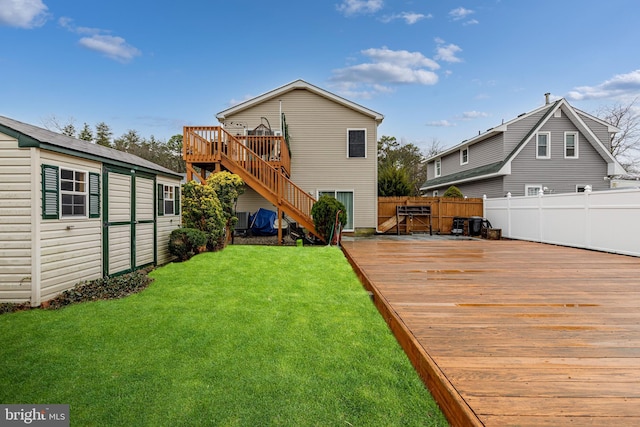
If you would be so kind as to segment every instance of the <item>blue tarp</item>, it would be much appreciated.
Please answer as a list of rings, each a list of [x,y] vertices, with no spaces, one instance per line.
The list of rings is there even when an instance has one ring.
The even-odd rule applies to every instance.
[[[257,212],[250,216],[249,220],[250,228],[252,234],[258,236],[269,236],[277,234],[277,230],[274,226],[275,221],[277,216],[276,212],[260,208]]]

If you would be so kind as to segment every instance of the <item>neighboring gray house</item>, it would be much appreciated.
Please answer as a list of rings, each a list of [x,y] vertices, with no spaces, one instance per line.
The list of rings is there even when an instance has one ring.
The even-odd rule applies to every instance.
[[[450,186],[456,185],[466,197],[502,197],[509,193],[514,196],[533,196],[542,190],[546,193],[558,193],[581,192],[588,184],[594,190],[604,190],[610,188],[610,177],[627,173],[610,153],[610,139],[619,129],[593,116],[572,107],[564,98],[550,103],[547,98],[545,105],[489,130],[425,160],[427,164],[427,180],[420,189],[428,196],[441,196]]]
[[[180,174],[133,155],[63,135],[5,117],[0,116],[0,302],[28,302],[35,307],[82,281],[120,274],[147,266],[167,263],[173,258],[167,250],[170,232],[181,225],[180,204]]]

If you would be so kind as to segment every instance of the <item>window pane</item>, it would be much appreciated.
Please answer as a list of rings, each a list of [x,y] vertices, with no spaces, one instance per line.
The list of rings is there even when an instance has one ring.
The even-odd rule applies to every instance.
[[[74,189],[73,182],[71,181],[67,181],[63,180],[60,182],[60,186],[61,190],[66,191],[73,191]]]
[[[348,136],[348,157],[366,157],[366,153],[365,150],[366,146],[365,135],[365,130],[350,130]]]
[[[337,200],[341,202],[345,206],[347,215],[347,224],[344,224],[343,227],[345,229],[352,230],[354,226],[353,223],[353,192],[337,192],[336,196]]]
[[[164,203],[164,214],[167,215],[173,215],[174,213],[174,205],[173,200],[165,200]]]
[[[61,177],[62,179],[73,180],[74,175],[73,171],[64,169],[61,169],[61,173],[60,171]]]

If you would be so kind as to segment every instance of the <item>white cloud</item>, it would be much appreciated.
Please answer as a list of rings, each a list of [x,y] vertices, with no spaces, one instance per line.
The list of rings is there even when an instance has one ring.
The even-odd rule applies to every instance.
[[[127,62],[140,55],[140,51],[136,48],[126,43],[126,40],[120,37],[107,35],[94,35],[90,37],[84,37],[80,39],[79,43],[86,48],[99,52],[112,59],[122,62]]]
[[[467,112],[463,112],[462,117],[462,119],[468,120],[472,119],[479,118],[489,117],[489,114],[487,113],[475,111],[469,111]]]
[[[128,62],[142,53],[136,48],[126,43],[125,39],[121,37],[109,35],[110,31],[96,28],[76,26],[72,18],[66,17],[62,17],[57,20],[59,25],[69,31],[81,35],[87,35],[79,40],[79,44],[84,47],[103,54],[109,58],[121,62]]]
[[[461,20],[474,13],[474,11],[469,9],[465,9],[464,7],[459,7],[455,9],[454,9],[449,12],[449,16],[455,21]]]
[[[426,15],[417,13],[409,12],[402,12],[402,13],[386,16],[382,18],[382,22],[387,23],[397,19],[404,19],[407,25],[412,25],[424,19],[430,19],[434,17],[430,14]]]
[[[454,44],[446,44],[444,40],[440,38],[436,38],[435,40],[437,44],[436,50],[437,54],[436,53],[435,59],[441,60],[446,62],[455,63],[462,62],[462,60],[455,55],[463,50],[460,47]]]
[[[370,61],[340,69],[333,70],[333,76],[331,80],[343,96],[353,96],[369,98],[376,94],[393,91],[389,85],[398,84],[409,84],[432,85],[438,83],[438,76],[432,70],[439,69],[439,64],[418,52],[411,52],[404,50],[395,51],[384,47],[379,49],[375,48],[367,49],[360,52]]]
[[[471,25],[475,25],[479,24],[479,21],[475,19],[472,19],[462,24],[465,26]]]
[[[4,25],[8,26],[28,29],[43,26],[49,16],[47,6],[40,0],[0,0],[0,25]]]
[[[383,7],[383,0],[343,0],[341,4],[337,5],[337,10],[348,16],[356,14],[364,14],[377,12],[379,10]]]
[[[427,126],[436,127],[453,127],[457,125],[447,120],[439,120],[437,121],[431,121],[426,123]]]
[[[612,78],[596,86],[583,86],[577,87],[572,91],[567,94],[567,98],[573,100],[584,100],[610,98],[623,97],[629,95],[636,96],[640,95],[640,69],[628,73],[616,75]]]

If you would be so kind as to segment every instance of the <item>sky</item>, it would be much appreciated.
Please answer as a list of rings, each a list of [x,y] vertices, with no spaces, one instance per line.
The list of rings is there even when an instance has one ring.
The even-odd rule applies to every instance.
[[[565,98],[574,106],[591,114],[606,106],[628,103],[640,95],[640,1],[636,0],[473,0],[327,0],[319,1],[287,0],[179,1],[155,0],[0,0],[0,115],[48,128],[54,120],[61,124],[108,123],[116,138],[133,128],[143,136],[167,140],[188,125],[218,125],[215,115],[235,104],[291,82],[299,78],[385,115],[377,133],[428,149],[435,140],[444,149],[544,104],[544,94],[550,92],[552,99]]]

